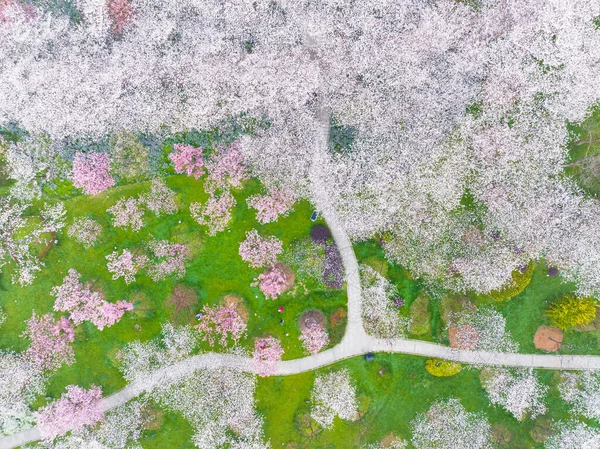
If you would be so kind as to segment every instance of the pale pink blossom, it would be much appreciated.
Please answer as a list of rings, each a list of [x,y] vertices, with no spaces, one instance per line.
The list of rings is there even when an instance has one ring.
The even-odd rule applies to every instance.
[[[68,230],[68,235],[84,245],[84,247],[89,248],[96,242],[98,237],[102,230],[102,228],[100,224],[93,220],[85,217],[78,217],[74,219],[73,223]]]
[[[240,243],[239,252],[240,255],[244,261],[249,262],[249,265],[254,268],[273,264],[277,261],[277,255],[283,252],[282,242],[280,240],[273,236],[266,238],[261,237],[255,229],[246,233],[246,239]]]
[[[85,426],[91,426],[102,420],[104,416],[100,403],[102,396],[102,392],[101,388],[97,386],[93,386],[88,390],[75,385],[69,385],[61,398],[41,408],[36,413],[37,424],[41,435],[44,440],[52,440],[58,436],[63,435],[70,431],[75,431],[80,430]]]
[[[67,277],[64,278],[62,285],[53,287],[51,292],[56,298],[54,309],[58,311],[66,311],[70,313],[69,317],[75,324],[79,324],[85,321],[91,321],[100,331],[105,327],[109,327],[119,321],[125,311],[132,310],[134,305],[125,301],[118,301],[115,305],[104,300],[104,295],[98,292],[94,292],[79,282],[81,276],[75,269],[70,269]]]
[[[285,216],[292,210],[292,207],[296,200],[296,197],[292,191],[286,188],[277,188],[270,190],[266,195],[253,195],[247,198],[247,202],[248,206],[257,210],[256,219],[262,224],[275,221],[282,215]]]
[[[136,257],[128,250],[126,248],[120,256],[117,250],[105,257],[108,261],[107,266],[108,271],[112,274],[112,279],[116,280],[123,276],[126,284],[130,284],[131,282],[135,282],[135,276],[139,270],[145,267],[150,260],[144,254]]]
[[[115,183],[109,172],[110,168],[110,156],[106,153],[93,153],[87,154],[76,152],[73,162],[73,167],[72,178],[74,186],[82,189],[85,194],[97,194],[113,186]]]
[[[155,281],[164,280],[168,276],[173,275],[177,278],[182,278],[185,274],[185,263],[190,255],[189,251],[184,244],[171,243],[166,240],[154,241],[150,242],[149,247],[155,257],[150,262],[148,268],[148,275]]]
[[[231,212],[236,203],[232,194],[227,190],[218,195],[213,193],[202,208],[201,203],[192,203],[190,206],[190,212],[192,217],[198,224],[208,226],[208,235],[214,235],[218,232],[224,231],[231,220]]]
[[[233,305],[220,307],[218,306],[210,307],[205,305],[202,311],[202,315],[199,320],[199,324],[195,326],[203,335],[203,341],[207,341],[213,347],[217,339],[220,345],[225,346],[229,337],[235,342],[240,339],[246,330],[246,324],[238,313]]]
[[[267,299],[271,299],[275,300],[280,294],[284,292],[288,284],[288,278],[285,272],[276,265],[272,265],[266,272],[259,275],[255,283],[250,285],[254,286],[258,285],[260,289]]]
[[[74,327],[72,322],[64,317],[62,317],[56,322],[50,313],[39,317],[33,312],[32,316],[27,322],[27,327],[22,336],[32,341],[26,352],[27,359],[41,369],[46,370],[54,370],[59,368],[64,363],[71,365],[74,361],[74,352],[70,344],[74,341]]]
[[[299,338],[304,348],[309,354],[314,355],[318,353],[323,348],[329,344],[329,337],[326,331],[313,319],[307,320],[307,322],[304,329],[303,329]]]
[[[274,374],[277,362],[281,361],[284,351],[281,345],[281,341],[275,337],[269,336],[270,337],[256,338],[253,355],[253,361],[259,375],[264,377]]]
[[[204,173],[203,154],[203,149],[200,147],[194,147],[190,145],[180,144],[173,145],[173,150],[169,155],[169,157],[174,164],[176,173],[185,173],[189,176],[192,176],[197,179],[201,177]]]
[[[238,188],[242,186],[242,181],[248,178],[248,175],[243,156],[238,147],[237,143],[233,143],[228,148],[218,148],[212,159],[207,162],[208,175],[206,187],[207,191],[212,192],[217,189],[225,190],[230,187]]]
[[[150,192],[147,193],[140,196],[139,201],[141,204],[145,204],[147,208],[159,216],[163,213],[168,214],[176,213],[178,208],[175,200],[176,192],[168,188],[164,180],[158,178],[154,178],[151,183]]]
[[[118,227],[126,227],[130,226],[133,231],[139,231],[144,226],[143,219],[144,211],[142,210],[140,201],[133,197],[130,197],[126,199],[122,198],[118,200],[116,204],[107,210],[107,212],[113,215],[113,226]]]

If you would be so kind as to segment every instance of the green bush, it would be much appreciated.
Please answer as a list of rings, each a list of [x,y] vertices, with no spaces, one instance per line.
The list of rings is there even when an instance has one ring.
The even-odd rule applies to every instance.
[[[593,298],[578,298],[571,295],[567,295],[551,303],[545,314],[550,320],[552,324],[559,328],[564,330],[576,326],[584,326],[592,322],[595,318],[598,304]]]
[[[529,285],[534,271],[534,264],[530,263],[527,268],[523,273],[517,269],[512,274],[513,282],[508,286],[500,290],[497,290],[490,292],[489,296],[498,301],[506,300],[518,295]]]
[[[428,373],[436,377],[447,377],[455,375],[459,373],[462,369],[462,365],[456,362],[449,361],[435,358],[433,359],[428,359],[425,364],[425,368]]]

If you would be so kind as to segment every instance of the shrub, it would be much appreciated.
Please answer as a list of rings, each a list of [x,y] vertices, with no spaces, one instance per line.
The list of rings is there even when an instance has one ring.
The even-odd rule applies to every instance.
[[[501,301],[509,299],[521,293],[530,283],[534,269],[534,264],[530,263],[523,272],[519,269],[513,271],[512,276],[513,282],[505,288],[498,290],[494,290],[488,294],[496,301]]]
[[[567,295],[551,303],[545,314],[550,320],[552,324],[561,329],[565,330],[571,327],[578,326],[584,326],[592,322],[596,315],[597,302],[592,298],[578,298],[574,296]]]
[[[436,377],[447,377],[455,375],[459,373],[462,369],[462,365],[456,362],[450,361],[435,358],[433,359],[428,359],[425,364],[425,368],[428,373]]]

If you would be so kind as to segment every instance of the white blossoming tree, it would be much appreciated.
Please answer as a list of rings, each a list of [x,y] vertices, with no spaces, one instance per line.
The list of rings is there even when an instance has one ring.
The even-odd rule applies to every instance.
[[[515,417],[518,421],[522,421],[526,417],[532,418],[545,413],[546,409],[544,401],[545,394],[547,393],[548,387],[542,384],[532,370],[513,368],[487,368],[482,371],[482,386],[488,394],[490,402],[501,406]]]
[[[310,416],[324,428],[332,428],[335,416],[348,421],[353,421],[358,419],[358,407],[356,397],[356,390],[351,381],[348,371],[344,369],[336,371],[333,371],[327,374],[317,376],[312,390],[312,405]]]
[[[562,399],[573,407],[574,412],[588,418],[600,421],[600,373],[593,371],[587,371],[583,372],[565,372],[561,374],[562,381],[558,388]]]
[[[600,431],[589,426],[582,422],[570,422],[568,423],[559,423],[559,430],[557,434],[549,438],[545,443],[545,449],[584,449],[600,447]]]
[[[407,324],[407,320],[400,315],[393,304],[393,298],[399,294],[395,286],[369,266],[363,265],[360,267],[362,284],[362,314],[365,330],[369,334],[382,338],[400,337],[404,334]]]
[[[461,404],[458,399],[452,398],[445,401],[439,401],[434,403],[427,412],[419,415],[411,422],[412,432],[412,444],[417,449],[443,448],[448,449],[461,449],[465,448],[476,449],[492,449],[490,441],[491,427],[483,416],[467,411]]]

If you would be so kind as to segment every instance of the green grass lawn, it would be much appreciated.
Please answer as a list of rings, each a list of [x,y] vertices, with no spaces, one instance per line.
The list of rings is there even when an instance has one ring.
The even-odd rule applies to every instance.
[[[494,447],[503,448],[542,448],[543,444],[536,444],[531,435],[531,430],[537,421],[525,418],[521,423],[500,407],[490,405],[486,393],[479,384],[480,369],[465,368],[456,376],[445,378],[437,378],[430,375],[424,369],[425,358],[404,355],[376,354],[374,362],[366,362],[363,357],[358,357],[312,372],[286,377],[259,378],[256,396],[258,411],[264,416],[264,431],[273,448],[359,448],[365,444],[377,442],[392,433],[405,439],[410,439],[410,422],[419,413],[425,412],[435,400],[456,397],[468,411],[482,412],[492,425],[503,425],[511,434],[511,441]],[[310,392],[316,375],[340,368],[347,368],[357,388],[357,393],[363,416],[358,422],[347,422],[336,418],[332,429],[318,431],[313,437],[301,424],[303,418],[310,410]],[[192,448],[190,441],[193,432],[178,415],[166,415],[168,425],[153,431],[146,431],[141,445],[145,448],[162,448],[167,440],[171,443],[168,447]],[[538,374],[542,382],[550,387],[547,399],[548,409],[544,417],[557,421],[569,418],[569,409],[560,398],[556,388],[558,373],[539,369]]]
[[[484,295],[468,295],[473,304],[479,307],[490,306],[501,312],[506,319],[507,328],[515,341],[519,343],[519,352],[524,353],[545,353],[534,348],[533,339],[536,331],[540,325],[551,325],[544,314],[549,303],[567,294],[572,294],[576,288],[574,283],[564,281],[560,276],[552,277],[547,275],[547,267],[543,261],[535,265],[531,282],[519,295],[504,301],[496,301]],[[360,264],[370,265],[386,276],[390,282],[397,286],[400,294],[405,300],[405,304],[398,312],[404,316],[409,317],[411,308],[416,298],[427,293],[421,281],[411,278],[410,273],[398,265],[386,261],[381,245],[375,239],[354,244],[355,251]],[[564,345],[555,353],[560,354],[600,354],[600,332],[596,331],[578,332],[574,330],[569,330],[564,333]],[[428,312],[430,323],[430,331],[423,335],[406,334],[408,338],[425,340],[448,345],[447,333],[442,315],[440,299],[430,298]]]
[[[1,279],[0,305],[8,315],[0,334],[0,348],[21,351],[27,348],[28,342],[20,336],[33,309],[39,315],[52,311],[54,297],[50,295],[51,287],[61,284],[69,268],[75,268],[82,276],[82,282],[92,282],[104,291],[108,301],[126,300],[135,302],[134,310],[125,314],[119,323],[100,331],[88,322],[77,326],[74,346],[76,361],[72,366],[64,365],[51,376],[48,391],[48,397],[59,397],[68,383],[88,387],[93,384],[102,386],[104,394],[110,394],[126,385],[113,359],[117,351],[132,340],[147,340],[159,335],[161,324],[171,320],[170,312],[165,303],[175,284],[182,283],[194,289],[198,296],[197,308],[189,312],[184,321],[192,323],[204,304],[212,305],[222,302],[224,295],[233,294],[241,296],[248,311],[248,333],[240,344],[252,350],[254,337],[272,335],[280,339],[285,350],[284,358],[297,358],[305,355],[298,338],[300,334],[297,321],[304,311],[317,308],[330,317],[337,309],[346,307],[346,289],[338,290],[321,287],[309,279],[297,279],[296,284],[304,282],[306,289],[300,288],[283,294],[276,300],[266,300],[258,288],[249,286],[261,271],[250,267],[239,257],[238,248],[247,231],[256,228],[262,236],[274,235],[281,240],[285,251],[293,240],[310,235],[312,207],[307,201],[298,202],[289,216],[280,218],[277,222],[260,225],[255,218],[255,211],[248,209],[245,199],[250,195],[261,192],[261,184],[255,180],[248,181],[242,189],[233,192],[238,203],[231,224],[231,230],[208,236],[205,228],[195,223],[190,216],[189,203],[198,201],[204,202],[207,198],[202,181],[183,176],[166,177],[167,185],[178,193],[179,213],[158,217],[151,212],[146,212],[144,228],[137,232],[112,227],[112,218],[105,211],[121,197],[135,196],[148,190],[149,182],[128,185],[111,189],[96,196],[78,196],[65,201],[70,226],[74,217],[85,215],[98,221],[103,227],[98,244],[88,250],[66,235],[66,229],[57,234],[58,244],[53,246],[43,260],[46,265],[31,286],[23,287],[10,284],[10,269],[3,271]],[[184,278],[155,282],[144,274],[136,276],[136,282],[127,286],[122,278],[114,281],[107,269],[105,256],[115,249],[135,249],[153,238],[186,243],[193,253]],[[279,305],[284,307],[284,313],[277,312]],[[212,349],[205,343],[203,349]],[[224,350],[217,346],[211,350]]]

